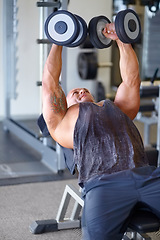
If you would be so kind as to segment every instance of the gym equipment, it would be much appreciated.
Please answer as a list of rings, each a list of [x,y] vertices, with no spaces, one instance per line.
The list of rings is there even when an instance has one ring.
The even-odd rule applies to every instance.
[[[80,53],[78,56],[77,65],[78,63],[78,71],[79,75],[81,78],[82,79],[95,79],[97,75],[97,57],[96,53],[92,53],[93,52],[89,53]]]
[[[112,63],[110,62],[98,64],[97,61],[97,54],[94,52],[83,52],[79,54],[78,57],[77,63],[79,76],[83,79],[87,80],[88,79],[95,79],[97,75],[98,67],[111,67],[112,65]]]
[[[90,20],[88,29],[89,33],[90,40],[94,47],[97,48],[101,49],[103,48],[107,48],[111,46],[113,41],[112,40],[105,37],[103,33],[103,29],[104,29],[107,23],[111,23],[111,22],[107,17],[103,16],[97,16],[99,17],[95,17]]]
[[[31,233],[34,234],[41,234],[47,232],[51,232],[68,229],[80,228],[81,226],[81,211],[84,205],[83,199],[81,198],[81,194],[76,188],[71,185],[66,185],[59,207],[56,219],[44,220],[39,220],[32,223],[29,227]],[[134,214],[130,221],[127,232],[125,234],[123,238],[123,240],[132,240],[130,239],[138,240],[140,235],[145,240],[151,240],[147,234],[145,233],[150,232],[158,231],[160,226],[160,221],[157,216],[147,210],[144,210],[143,206],[136,206]],[[72,197],[75,201],[75,203],[73,209],[71,213],[70,218],[65,218],[69,205],[71,198]],[[131,239],[130,237],[131,234]]]
[[[70,44],[65,45],[68,47],[76,47],[82,44],[85,40],[87,36],[87,25],[83,18],[77,15],[75,15],[79,22],[80,30],[78,35],[75,41]]]
[[[158,71],[159,69],[157,68],[154,73],[150,81],[150,85],[141,85],[140,90],[141,103],[139,111],[136,117],[136,120],[143,123],[144,124],[144,128],[143,141],[145,146],[147,146],[151,145],[150,142],[150,129],[151,125],[156,124],[158,123],[159,111],[159,86],[153,84],[154,82],[157,78]],[[148,113],[146,116],[145,112],[150,112],[149,116]],[[157,144],[158,142],[158,137],[157,139]],[[156,135],[159,135],[159,131],[158,134]]]
[[[45,32],[48,39],[55,44],[70,47],[76,47],[82,44],[85,40],[87,36],[87,25],[83,18],[79,16],[75,15],[68,11],[60,10],[50,14],[45,23]],[[137,42],[140,36],[141,31],[141,27],[139,19],[137,14],[131,9],[127,9],[119,12],[116,17],[115,22],[115,26],[116,32],[120,40],[125,43],[133,43]],[[98,16],[91,19],[89,23],[88,29],[90,40],[93,46],[100,49],[107,48],[111,46],[113,41],[107,38],[103,35],[103,30],[107,23],[112,23],[107,17],[103,16]]]
[[[58,45],[70,47],[75,47],[80,45],[85,39],[87,35],[87,25],[83,19],[79,16],[75,15],[68,11],[62,10],[60,10],[50,14],[45,23],[45,32],[48,39],[52,42]]]
[[[158,111],[159,97],[159,86],[157,86],[152,84],[148,86],[142,86],[140,87],[140,91],[141,103],[139,111],[136,117],[136,119],[138,122],[142,122],[144,125],[143,141],[145,146],[149,146],[150,144],[150,128],[153,124],[157,124],[158,120],[159,113]],[[145,112],[150,112],[150,115],[145,115]],[[157,117],[157,112],[158,112],[158,116]]]
[[[138,16],[133,10],[129,9],[121,11],[120,11],[117,15],[115,19],[115,28],[117,35],[122,42],[127,43],[134,43],[138,41],[140,37],[141,31],[141,26],[140,21]],[[104,28],[107,23],[111,23],[109,19],[104,16],[99,16],[91,19],[89,23],[89,27],[88,31],[89,31],[90,40],[95,48],[100,48],[98,49],[107,48],[111,46],[113,41],[111,39],[107,39],[102,33]]]
[[[36,3],[37,7],[50,7],[54,8],[54,7],[59,9],[61,6],[62,5],[60,1],[55,1],[55,0],[52,2],[38,2]]]
[[[141,31],[141,26],[139,18],[137,14],[131,9],[126,9],[128,10],[120,11],[117,15],[115,21],[115,26],[116,32],[120,40],[125,43],[132,43],[130,44],[137,42],[140,37]]]
[[[64,10],[60,10],[53,13],[48,17],[45,23],[45,31],[47,38],[51,40],[54,43],[58,45],[64,45],[69,44],[74,41],[77,37],[79,30],[79,26],[77,18],[71,13],[67,11]]]
[[[150,11],[154,13],[156,13],[159,9],[160,0],[151,0],[153,1],[147,0],[141,0],[140,3],[142,6],[148,6],[149,10]]]
[[[17,81],[16,77],[17,71],[17,38],[18,34],[17,29],[18,20],[17,11],[18,7],[17,5],[17,1],[13,0],[7,1],[3,0],[3,39],[5,43],[3,47],[4,53],[4,84],[5,88],[4,95],[4,112],[3,127],[5,131],[9,131],[12,133],[29,146],[39,154],[39,159],[36,163],[32,162],[24,164],[20,163],[12,164],[7,169],[5,165],[0,169],[1,173],[6,171],[10,172],[9,178],[13,178],[11,173],[16,173],[16,178],[22,179],[22,168],[23,170],[23,176],[31,177],[33,176],[38,178],[45,174],[58,173],[66,169],[64,158],[59,146],[53,142],[51,138],[44,138],[38,137],[31,132],[29,127],[23,127],[17,120],[13,120],[12,109],[12,100],[17,98]],[[48,16],[54,8],[58,8],[60,2],[61,8],[67,10],[68,0],[52,0],[52,6],[48,7],[48,3],[45,2],[42,7],[39,8],[40,12],[39,17],[40,17],[40,21],[39,25],[40,29],[40,34],[43,33],[44,23],[43,17]],[[45,54],[47,55],[48,50],[48,46],[46,45],[44,46],[46,47],[40,50],[40,74],[39,79],[41,79],[43,67],[45,59]],[[66,90],[65,86],[66,82],[65,75],[66,77],[66,63],[62,68],[61,84],[64,90]],[[66,61],[66,53],[64,48],[62,57],[64,64]],[[43,39],[43,35],[39,37]],[[40,46],[44,47],[42,44]],[[12,172],[9,170],[11,168]]]

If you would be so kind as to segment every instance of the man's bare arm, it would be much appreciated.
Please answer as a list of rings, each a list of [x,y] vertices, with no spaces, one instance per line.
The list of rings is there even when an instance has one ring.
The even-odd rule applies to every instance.
[[[131,45],[122,43],[120,40],[116,40],[119,48],[120,54],[120,71],[122,79],[122,82],[118,88],[115,98],[115,104],[125,113],[132,119],[134,119],[138,112],[140,104],[140,96],[139,91],[140,85],[139,66],[138,62],[137,57]]]
[[[43,114],[48,128],[50,132],[54,135],[54,131],[60,123],[65,115],[67,111],[67,107],[66,98],[64,93],[60,85],[59,84],[59,78],[61,73],[62,63],[61,54],[62,56],[62,46],[52,45],[52,47],[44,67],[43,77],[42,84],[42,90],[43,110]]]
[[[131,45],[122,43],[118,38],[117,33],[116,35],[114,23],[110,23],[112,24],[107,24],[106,27],[103,32],[105,36],[112,39],[112,40],[116,40],[120,53],[120,70],[122,81],[122,82],[118,88],[115,98],[115,104],[125,113],[132,119],[135,117],[139,109],[140,101],[139,89],[140,85],[139,68],[137,57]]]

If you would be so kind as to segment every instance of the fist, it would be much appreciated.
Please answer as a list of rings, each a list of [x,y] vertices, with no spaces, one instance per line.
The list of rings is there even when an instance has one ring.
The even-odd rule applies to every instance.
[[[115,24],[113,23],[107,23],[105,29],[104,27],[103,33],[106,38],[109,38],[113,40],[117,40],[118,38],[118,37],[115,30]]]

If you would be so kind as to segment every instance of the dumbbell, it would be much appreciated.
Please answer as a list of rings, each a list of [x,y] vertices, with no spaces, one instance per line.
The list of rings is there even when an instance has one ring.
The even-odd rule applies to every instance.
[[[82,44],[85,40],[87,36],[87,25],[84,19],[77,15],[75,15],[68,11],[63,10],[59,10],[51,14],[47,19],[45,23],[45,32],[48,39],[55,44],[70,47],[76,47]],[[116,32],[120,40],[125,43],[133,43],[137,42],[140,36],[141,32],[141,28],[140,21],[136,13],[130,9],[126,9],[128,10],[120,11],[117,15],[115,21],[115,26]],[[107,17],[103,16],[99,16],[91,19],[89,23],[88,29],[90,40],[92,44],[95,48],[100,48],[98,49],[106,48],[112,45],[113,40],[106,38],[103,34],[103,30],[107,23],[112,23]]]
[[[117,15],[115,19],[115,27],[116,33],[118,37],[122,42],[127,43],[134,43],[138,41],[140,37],[141,31],[141,26],[139,18],[137,14],[132,9],[128,9],[126,10],[120,11]],[[107,17],[103,16],[97,16],[99,17],[95,17],[90,20],[88,29],[89,33],[90,40],[94,47],[97,48],[101,49],[103,48],[107,48],[111,46],[113,41],[112,40],[107,38],[103,35],[103,31],[107,23],[111,23],[111,22]]]
[[[87,35],[87,25],[83,18],[77,15],[75,15],[68,11],[62,10],[60,10],[50,14],[45,23],[45,32],[47,37],[51,42],[56,44],[58,45],[70,47],[76,47],[80,45],[86,39]]]

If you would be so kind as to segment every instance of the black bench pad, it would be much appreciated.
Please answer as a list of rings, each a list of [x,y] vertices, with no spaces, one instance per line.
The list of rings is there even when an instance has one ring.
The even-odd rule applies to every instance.
[[[160,219],[155,215],[151,212],[146,210],[136,210],[133,215],[129,224],[129,228],[130,228],[134,231],[141,233],[154,232],[159,230],[160,226]]]

